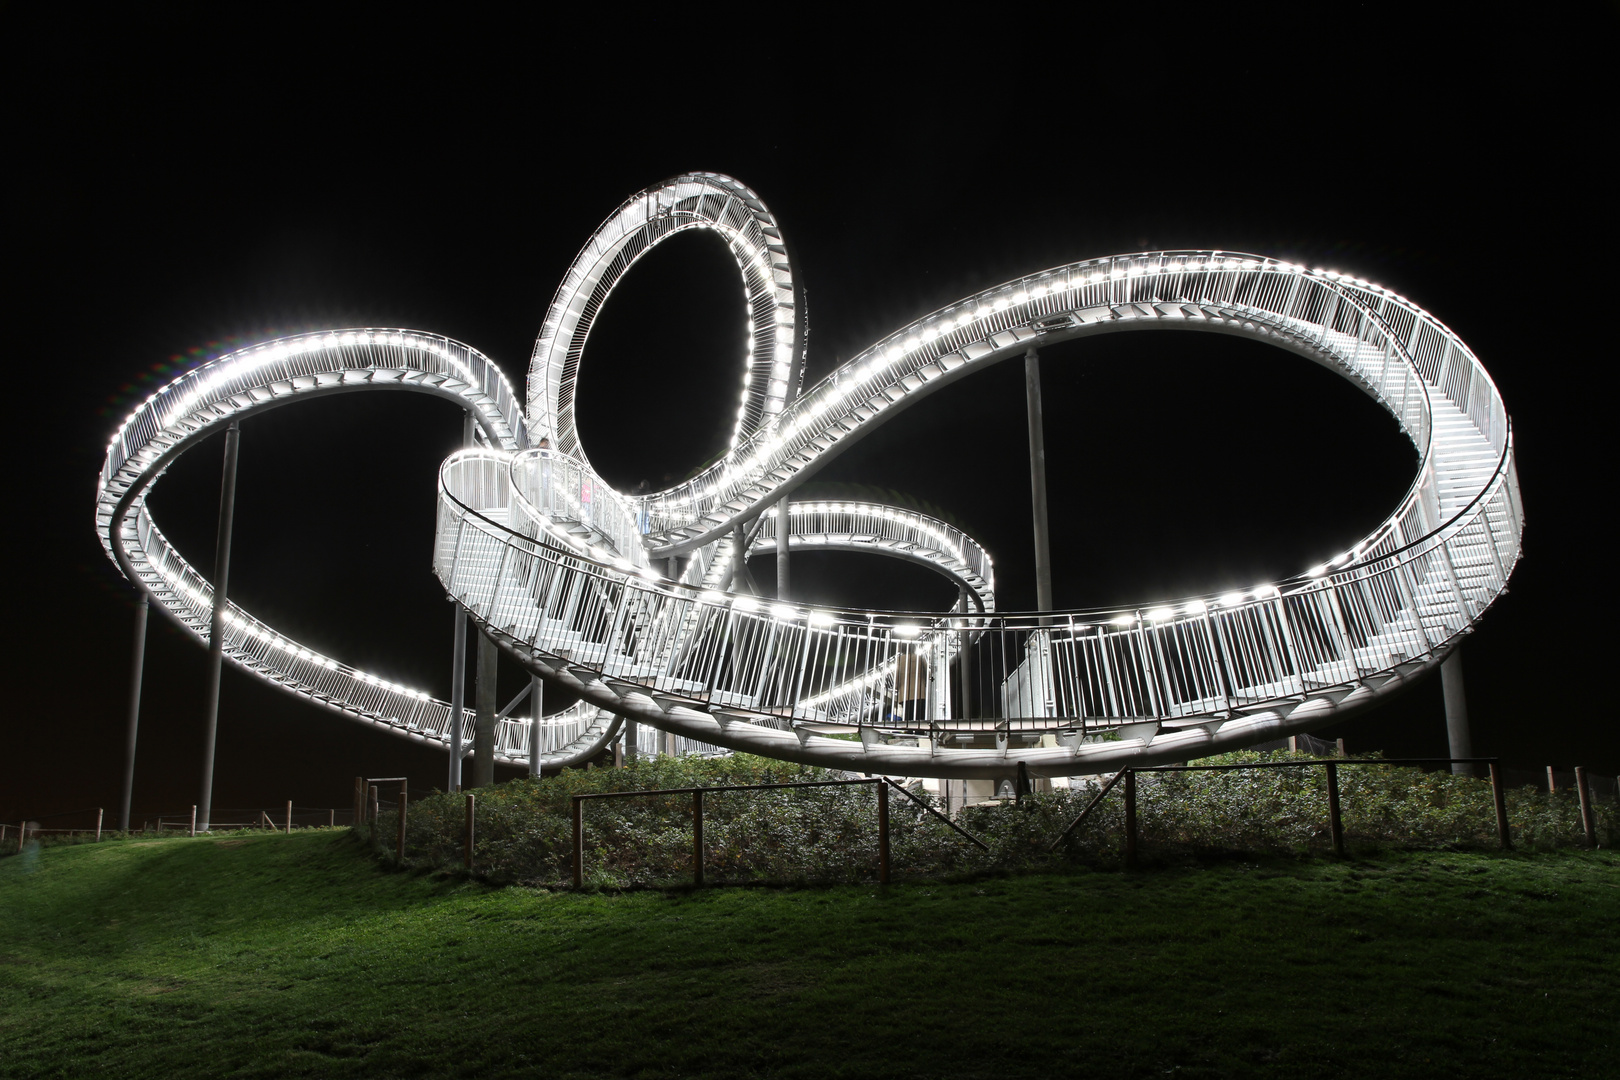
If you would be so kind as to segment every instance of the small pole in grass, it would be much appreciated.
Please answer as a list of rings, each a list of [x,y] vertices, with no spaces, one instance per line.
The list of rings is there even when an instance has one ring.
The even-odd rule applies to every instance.
[[[1335,762],[1330,761],[1325,764],[1327,783],[1328,804],[1330,819],[1330,831],[1334,853],[1337,857],[1343,857],[1345,853],[1338,782],[1337,766]]]
[[[286,804],[286,817],[285,830],[286,834],[290,835],[292,826],[292,822],[293,802],[289,799]]]
[[[101,838],[104,813],[103,808],[98,808],[97,815],[97,821],[95,833],[95,839],[98,843]]]
[[[335,827],[335,808],[329,808],[329,828]]]
[[[1124,803],[1125,817],[1125,862],[1127,870],[1136,868],[1137,849],[1136,777],[1134,769],[1127,769],[1125,779]]]
[[[572,799],[572,861],[573,883],[576,889],[583,888],[583,848],[582,825],[582,798],[576,795]]]
[[[189,834],[192,838],[196,836],[197,808],[194,803],[191,808]]]
[[[1505,802],[1505,796],[1500,766],[1495,760],[1489,763],[1489,771],[1500,843],[1503,850],[1509,850],[1512,848]]]
[[[885,885],[890,884],[890,849],[888,783],[880,779],[877,788],[877,803],[879,863],[879,883]],[[1024,763],[1019,762],[1021,771]]]
[[[699,887],[704,885],[703,870],[703,789],[698,789],[693,792],[693,840],[694,886]]]
[[[1584,832],[1588,847],[1597,847],[1594,807],[1590,798],[1588,777],[1584,766],[1577,766],[1574,771],[1575,775],[1575,784],[1578,796]]]
[[[1550,795],[1556,791],[1556,783],[1554,767],[1549,764],[1546,769],[1548,791]]]
[[[1345,738],[1338,738],[1336,741],[1336,748],[1337,756],[1341,758],[1347,757],[1347,750]]]
[[[404,859],[407,815],[407,794],[403,789],[398,796],[398,821],[396,843],[396,856],[398,861],[402,863]]]
[[[464,848],[464,868],[470,871],[473,867],[473,854],[475,835],[475,794],[467,793],[465,797]]]

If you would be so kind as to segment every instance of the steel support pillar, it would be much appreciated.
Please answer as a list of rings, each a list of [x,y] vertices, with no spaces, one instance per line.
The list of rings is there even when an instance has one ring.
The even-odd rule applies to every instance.
[[[139,598],[136,613],[124,766],[124,772],[118,828],[120,832],[128,832],[131,807],[144,662],[144,655],[149,607],[149,596],[143,590]]]
[[[463,737],[463,721],[465,684],[467,616],[460,603],[452,600],[454,611],[453,667],[450,698],[450,742],[448,791],[460,791],[462,785]]]
[[[477,636],[477,648],[475,690],[475,721],[473,755],[472,786],[481,788],[494,785],[494,737],[496,718],[496,692],[498,648],[494,641],[480,631]]]
[[[467,617],[464,608],[452,596],[455,612],[451,692],[450,699],[450,746],[447,790],[453,792],[461,790],[464,752],[463,741],[463,714],[465,706],[465,681]],[[472,414],[468,412],[463,414],[462,448],[470,447],[474,444],[475,424]]]
[[[961,695],[959,712],[962,719],[971,719],[973,714],[973,667],[971,657],[971,635],[967,628],[967,615],[972,611],[972,601],[967,587],[963,584],[959,589],[959,606],[964,616],[963,623],[964,627],[959,652]]]
[[[1030,454],[1037,597],[1037,610],[1044,612],[1053,609],[1051,564],[1040,372],[1038,350],[1031,348],[1025,353],[1026,397]]]
[[[778,602],[788,602],[790,587],[789,547],[788,538],[790,530],[789,499],[785,496],[776,503],[777,550],[776,555],[776,590]]]
[[[205,707],[204,757],[200,800],[198,805],[199,823],[203,831],[208,831],[210,821],[219,701],[220,697],[226,607],[228,602],[228,583],[240,434],[240,420],[231,420],[226,432],[223,471],[216,544]]]
[[[1453,649],[1441,666],[1442,685],[1448,737],[1451,757],[1457,758],[1473,757],[1460,651],[1460,646]],[[1470,765],[1454,763],[1451,768],[1455,775],[1474,775],[1474,768]]]
[[[543,706],[543,684],[538,676],[531,675],[531,721],[530,725],[531,747],[529,766],[529,775],[535,779],[541,776],[541,749]]]

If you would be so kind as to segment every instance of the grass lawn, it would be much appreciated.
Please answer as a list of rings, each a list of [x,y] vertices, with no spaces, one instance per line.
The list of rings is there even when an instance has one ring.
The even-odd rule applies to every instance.
[[[81,1077],[478,1076],[1110,1076],[1598,1077],[1620,1075],[1620,858],[1609,852],[1544,854],[1420,853],[1331,860],[1246,860],[1124,873],[1080,871],[945,884],[570,895],[385,870],[341,829],[289,835],[124,841],[40,850],[0,859],[0,1075]]]

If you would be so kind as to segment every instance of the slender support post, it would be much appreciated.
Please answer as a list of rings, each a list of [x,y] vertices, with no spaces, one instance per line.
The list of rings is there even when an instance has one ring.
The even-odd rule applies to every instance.
[[[464,868],[470,872],[473,868],[474,861],[475,825],[475,794],[466,792],[465,799],[464,845]]]
[[[971,633],[967,628],[967,620],[965,616],[971,611],[971,600],[966,586],[962,584],[959,588],[959,605],[964,616],[962,637],[959,651],[961,691],[960,716],[964,719],[971,719],[973,714],[973,667],[971,657]]]
[[[1026,395],[1031,472],[1037,595],[1037,610],[1044,612],[1053,610],[1051,554],[1050,547],[1039,356],[1037,349],[1031,348],[1025,353]]]
[[[191,808],[189,828],[188,836],[195,837],[197,832],[198,812],[197,804],[193,804]]]
[[[293,805],[292,800],[288,800],[286,804],[285,833],[290,835],[292,827]]]
[[[1337,768],[1336,763],[1330,761],[1325,765],[1330,823],[1330,832],[1335,855],[1342,858],[1345,854]]]
[[[703,800],[703,791],[699,789],[693,792],[693,879],[695,887],[702,887],[704,883]]]
[[[1489,765],[1489,772],[1493,793],[1493,799],[1500,843],[1503,850],[1510,850],[1512,846],[1505,803],[1505,796],[1503,780],[1499,764],[1493,760]]]
[[[402,789],[397,798],[398,815],[396,841],[396,861],[403,863],[405,855],[405,847],[407,823],[407,808],[408,796],[406,791]]]
[[[455,617],[450,710],[450,753],[448,786],[450,791],[460,790],[462,781],[463,741],[463,722],[465,687],[465,667],[467,620],[465,611],[459,602],[453,602]]]
[[[575,795],[572,799],[572,862],[573,884],[576,889],[583,888],[583,846],[582,823],[582,798]]]
[[[777,600],[784,603],[788,600],[790,591],[789,538],[791,521],[790,516],[789,499],[785,496],[776,503],[776,523],[777,539],[776,562],[776,582]]]
[[[1451,758],[1467,758],[1472,756],[1472,752],[1460,651],[1459,647],[1454,649],[1441,665],[1442,685]],[[1452,772],[1458,775],[1474,775],[1473,765],[1453,763]]]
[[[877,787],[877,817],[879,861],[879,884],[886,885],[890,883],[890,841],[888,784],[880,781]]]
[[[1578,796],[1585,839],[1589,847],[1596,848],[1597,844],[1594,807],[1591,800],[1586,770],[1584,766],[1576,766],[1575,771],[1575,784]]]
[[[1548,793],[1552,794],[1556,792],[1556,784],[1555,771],[1553,766],[1549,765],[1546,769]]]
[[[529,764],[529,774],[531,778],[539,778],[541,774],[541,750],[543,707],[543,683],[539,677],[531,675],[531,700],[532,714],[530,727],[531,745],[531,752]]]
[[[331,828],[335,827],[335,808],[329,808],[329,822],[328,827]]]
[[[95,839],[98,843],[101,838],[104,815],[104,810],[98,807],[97,814],[97,820],[95,832]]]
[[[122,832],[128,832],[133,783],[144,661],[144,653],[149,607],[149,596],[142,590],[137,604],[125,750],[124,772],[118,828]]]
[[[226,611],[240,431],[240,420],[232,420],[227,428],[216,544],[205,707],[204,759],[200,808],[201,827],[206,833],[211,817],[211,805]]]
[[[477,649],[475,691],[475,720],[472,787],[486,787],[494,784],[494,745],[497,679],[498,646],[486,635],[479,631],[477,638]]]
[[[373,826],[373,843],[375,840],[375,826],[378,820],[380,812],[380,797],[377,785],[369,785],[369,812],[367,818],[368,822]]]
[[[1127,869],[1135,869],[1137,861],[1137,841],[1136,774],[1134,769],[1125,769],[1124,807],[1125,815],[1125,864]]]

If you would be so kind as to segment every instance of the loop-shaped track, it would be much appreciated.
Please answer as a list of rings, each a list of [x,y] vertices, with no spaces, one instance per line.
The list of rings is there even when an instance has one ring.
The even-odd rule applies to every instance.
[[[988,289],[906,325],[795,399],[804,316],[779,228],[752,191],[718,174],[687,174],[633,197],[593,236],[558,290],[534,353],[526,420],[496,368],[467,346],[411,331],[350,331],[292,338],[224,356],[160,391],[134,412],[111,442],[98,496],[98,532],[125,574],[199,637],[206,637],[211,594],[204,578],[177,556],[145,511],[144,490],[171,460],[221,422],[304,395],[374,388],[415,389],[449,398],[478,416],[484,447],[454,454],[442,468],[434,568],[452,597],[531,671],[581,694],[576,714],[556,721],[551,761],[569,760],[613,737],[605,715],[627,716],[697,742],[880,774],[1001,778],[1022,762],[1036,775],[1059,775],[1186,758],[1310,729],[1376,701],[1440,661],[1502,591],[1519,555],[1522,524],[1510,425],[1500,396],[1478,359],[1447,327],[1407,300],[1365,281],[1249,255],[1215,251],[1141,253],[1073,263]],[[978,611],[910,614],[814,610],[721,592],[738,526],[760,519],[750,541],[758,551],[777,543],[775,503],[898,410],[985,366],[1061,340],[1138,329],[1195,329],[1276,343],[1350,379],[1392,413],[1421,455],[1409,492],[1381,526],[1332,562],[1291,580],[1135,609],[997,616],[987,555],[951,527],[906,510],[852,504],[793,504],[789,543],[875,549],[928,564],[972,590]],[[572,423],[572,388],[591,320],[634,260],[665,236],[692,226],[721,230],[737,255],[751,303],[747,383],[730,454],[690,482],[650,497],[622,497],[589,468]],[[309,652],[231,606],[226,656],[293,693],[411,737],[444,740],[449,707]],[[527,757],[526,726],[508,723],[499,740],[507,758]],[[690,553],[680,580],[663,579],[653,565]],[[556,439],[556,451],[523,448],[542,434]]]

